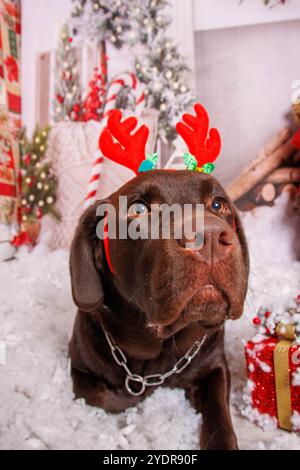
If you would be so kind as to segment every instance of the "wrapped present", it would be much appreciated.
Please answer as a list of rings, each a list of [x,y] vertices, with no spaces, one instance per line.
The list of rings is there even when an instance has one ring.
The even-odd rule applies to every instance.
[[[275,313],[268,311],[260,310],[257,316],[253,319],[253,323],[258,327],[258,333],[245,346],[248,380],[247,388],[249,392],[251,407],[262,416],[270,416],[280,428],[291,431],[300,429],[300,295],[296,302],[295,308],[291,308],[284,312]]]

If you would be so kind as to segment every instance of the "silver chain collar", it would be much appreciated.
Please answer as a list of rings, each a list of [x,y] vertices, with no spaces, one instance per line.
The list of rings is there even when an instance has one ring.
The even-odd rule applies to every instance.
[[[127,390],[131,395],[138,396],[142,395],[147,387],[157,386],[164,383],[165,379],[175,374],[181,373],[190,363],[200,350],[207,336],[206,334],[201,341],[195,341],[185,354],[176,362],[172,369],[162,374],[155,374],[143,376],[132,373],[127,364],[127,359],[123,351],[116,345],[108,332],[104,329],[105,335],[111,350],[112,355],[116,363],[123,368],[126,372],[125,386]],[[140,384],[140,390],[136,391],[132,389],[132,383]]]

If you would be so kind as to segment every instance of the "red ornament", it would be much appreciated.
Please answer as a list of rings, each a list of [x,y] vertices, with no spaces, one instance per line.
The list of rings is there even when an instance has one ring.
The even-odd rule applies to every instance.
[[[40,219],[43,217],[43,213],[41,209],[42,208],[37,208],[36,213],[37,218]]]
[[[270,311],[266,311],[265,313],[265,317],[268,318],[270,317],[271,313]]]
[[[72,37],[69,37],[68,40],[69,43],[72,43],[73,39]]]
[[[31,156],[28,154],[27,154],[23,156],[23,160],[24,164],[28,166],[29,164],[30,166],[31,160]]]
[[[253,324],[258,325],[262,322],[261,321],[259,317],[254,317],[252,321],[253,321]]]
[[[57,101],[62,104],[64,101],[64,97],[60,95],[57,95]]]
[[[29,187],[32,187],[34,185],[35,181],[35,177],[33,174],[30,178],[29,176],[30,180],[30,182],[28,184]]]

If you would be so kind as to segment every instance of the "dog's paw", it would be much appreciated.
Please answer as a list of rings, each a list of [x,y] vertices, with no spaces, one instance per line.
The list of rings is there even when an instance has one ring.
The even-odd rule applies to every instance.
[[[203,430],[201,434],[200,442],[200,446],[202,450],[238,450],[238,445],[236,436],[233,430],[227,431],[226,430],[210,432],[209,430],[205,431]]]

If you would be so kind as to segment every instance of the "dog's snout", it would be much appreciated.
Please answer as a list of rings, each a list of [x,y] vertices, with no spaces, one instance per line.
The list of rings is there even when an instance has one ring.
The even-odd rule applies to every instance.
[[[223,246],[228,246],[233,244],[233,235],[232,231],[226,230],[220,230],[220,232],[216,234],[216,238],[218,239],[218,243]]]
[[[188,250],[196,250],[201,259],[207,263],[212,263],[228,256],[234,249],[235,244],[234,237],[234,233],[232,229],[228,227],[226,222],[215,217],[207,217],[205,220],[203,232],[196,232],[188,234],[185,234],[179,242],[181,246]]]

